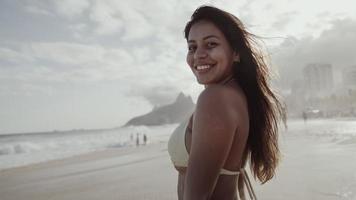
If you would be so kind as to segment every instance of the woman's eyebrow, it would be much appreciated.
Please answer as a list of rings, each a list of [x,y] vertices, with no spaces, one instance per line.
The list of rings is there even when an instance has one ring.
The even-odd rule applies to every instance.
[[[205,40],[211,38],[215,38],[219,39],[219,37],[214,35],[209,35],[207,36],[206,36],[202,39]]]
[[[203,36],[203,40],[209,39],[210,38],[214,38],[219,39],[219,37],[215,35],[209,35],[204,37]],[[188,43],[192,43],[196,41],[194,40],[188,40]]]

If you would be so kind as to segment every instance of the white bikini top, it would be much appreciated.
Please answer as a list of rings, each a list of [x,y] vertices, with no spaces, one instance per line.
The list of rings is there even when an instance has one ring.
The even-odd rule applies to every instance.
[[[186,120],[182,123],[175,129],[170,137],[168,144],[168,152],[170,156],[172,162],[175,166],[180,167],[186,167],[188,166],[188,162],[189,156],[185,143],[185,139],[186,127],[188,126],[189,120],[190,119]],[[240,175],[243,181],[243,184],[246,185],[247,190],[250,198],[252,200],[257,200],[257,198],[253,189],[252,185],[244,168],[242,168],[238,171],[232,171],[222,168],[220,171],[220,175]]]
[[[188,163],[189,155],[186,147],[185,140],[186,127],[188,126],[189,120],[190,119],[186,120],[182,123],[175,129],[170,137],[168,144],[168,150],[171,160],[175,166],[180,167],[187,167]],[[232,171],[221,168],[220,174],[229,175],[237,175],[241,172],[239,171]]]
[[[168,142],[168,152],[174,165],[178,167],[186,167],[188,166],[188,162],[189,156],[185,143],[185,134],[189,121],[189,119],[181,123],[173,132]],[[255,193],[252,187],[252,185],[244,168],[242,168],[238,171],[231,171],[223,168],[219,171],[221,175],[240,175],[243,181],[243,184],[246,185],[247,191],[249,195],[251,200],[257,200],[256,194]]]

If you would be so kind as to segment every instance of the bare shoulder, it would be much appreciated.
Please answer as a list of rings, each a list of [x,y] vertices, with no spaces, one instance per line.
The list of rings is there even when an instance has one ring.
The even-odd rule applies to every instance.
[[[234,88],[229,86],[214,84],[216,85],[212,85],[207,88],[204,89],[202,93],[201,93],[199,97],[202,98],[206,96],[211,97],[217,96],[222,97],[226,100],[231,99],[232,96],[238,97],[235,95],[239,95],[239,92]]]
[[[243,108],[247,106],[246,99],[245,101],[245,96],[241,89],[229,86],[219,85],[212,85],[207,88],[199,95],[197,103],[197,109],[202,108],[217,109],[224,112],[225,114],[230,113],[232,112],[230,111],[239,111]],[[234,112],[232,113],[238,114],[238,112]]]

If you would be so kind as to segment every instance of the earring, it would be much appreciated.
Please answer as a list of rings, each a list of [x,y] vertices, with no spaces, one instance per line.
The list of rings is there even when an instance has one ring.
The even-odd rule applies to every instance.
[[[238,55],[236,55],[234,59],[234,63],[239,63],[240,61],[240,56]]]
[[[233,63],[237,64],[240,63],[240,59],[238,58],[239,59],[234,59]]]

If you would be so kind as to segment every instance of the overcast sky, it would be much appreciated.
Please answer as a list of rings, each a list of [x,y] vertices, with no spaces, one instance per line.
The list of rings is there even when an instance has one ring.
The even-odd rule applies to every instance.
[[[321,0],[221,0],[211,1],[189,0],[129,0],[10,0],[0,0],[0,134],[18,132],[28,132],[92,128],[108,128],[122,125],[130,118],[150,111],[154,105],[162,105],[172,102],[180,91],[196,99],[202,87],[197,84],[185,61],[186,45],[183,35],[183,28],[193,11],[200,5],[209,3],[233,13],[243,21],[252,33],[269,38],[264,41],[271,54],[273,67],[280,72],[281,80],[290,80],[289,74],[298,74],[303,65],[312,62],[327,62],[338,68],[356,64],[356,2],[352,0],[327,1]]]

